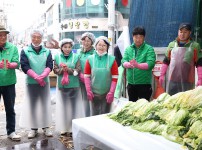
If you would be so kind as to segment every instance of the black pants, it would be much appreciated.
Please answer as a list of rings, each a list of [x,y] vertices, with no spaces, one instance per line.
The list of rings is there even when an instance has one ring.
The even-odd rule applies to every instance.
[[[15,89],[15,84],[11,85],[5,86],[0,86],[0,99],[2,95],[3,97],[4,103],[6,114],[6,125],[7,135],[12,134],[10,133],[15,132],[15,126],[16,122],[15,117],[15,112],[14,107],[16,94]]]
[[[151,84],[142,84],[136,85],[132,84],[128,84],[127,89],[128,91],[129,101],[133,101],[134,102],[138,100],[138,99],[145,98],[146,100],[150,100],[151,95],[152,93],[152,89]]]

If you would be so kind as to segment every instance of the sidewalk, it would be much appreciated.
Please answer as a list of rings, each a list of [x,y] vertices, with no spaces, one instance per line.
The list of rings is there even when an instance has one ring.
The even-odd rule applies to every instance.
[[[16,133],[17,133],[22,136],[21,141],[17,142],[13,141],[8,138],[7,139],[6,128],[6,116],[5,111],[3,105],[3,101],[1,98],[0,105],[0,150],[19,149],[58,149],[62,150],[67,148],[69,144],[72,146],[72,138],[68,137],[60,137],[59,133],[55,131],[55,103],[52,103],[52,117],[53,119],[51,128],[53,132],[53,137],[49,138],[46,137],[41,129],[40,128],[39,133],[36,138],[32,139],[28,139],[27,136],[29,129],[26,129],[19,127],[19,118],[20,116],[24,93],[24,86],[23,88],[24,82],[24,73],[17,70],[17,76],[18,80],[16,86],[16,101],[15,105],[16,119]],[[53,98],[55,93],[54,90],[51,90],[51,91]],[[70,147],[69,150],[73,150]]]

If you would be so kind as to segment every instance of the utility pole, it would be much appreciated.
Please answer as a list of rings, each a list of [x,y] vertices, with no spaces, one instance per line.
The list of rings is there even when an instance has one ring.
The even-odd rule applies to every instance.
[[[115,1],[113,0],[108,0],[108,38],[110,41],[110,45],[111,45],[109,49],[109,54],[110,54],[114,55],[114,51],[115,35]]]

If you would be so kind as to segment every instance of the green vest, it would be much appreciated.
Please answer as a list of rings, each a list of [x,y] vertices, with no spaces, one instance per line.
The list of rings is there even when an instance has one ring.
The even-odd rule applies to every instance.
[[[79,55],[74,53],[70,53],[69,57],[66,59],[62,53],[55,56],[55,62],[59,67],[61,63],[63,63],[67,65],[69,69],[70,68],[75,69],[76,64],[79,58]],[[81,86],[79,84],[79,80],[78,76],[70,75],[69,76],[69,84],[67,85],[62,85],[61,82],[63,75],[63,74],[59,75],[58,74],[57,80],[57,84],[59,88],[73,88]]]
[[[0,69],[0,86],[6,86],[14,84],[16,84],[17,81],[15,69],[7,69],[6,66],[6,60],[8,60],[10,62],[16,62],[18,65],[19,68],[19,57],[18,50],[16,46],[9,42],[6,42],[5,46],[4,48],[6,49],[1,52],[0,53],[0,60],[1,62],[3,58],[4,60],[4,68]]]
[[[95,48],[91,49],[90,51],[84,52],[82,50],[78,50],[80,51],[79,56],[80,61],[81,65],[81,71],[83,74],[84,70],[86,61],[88,57],[89,56],[93,54],[95,50],[93,49]]]
[[[111,82],[112,78],[111,71],[112,66],[115,60],[115,57],[111,55],[105,54],[107,55],[101,56],[100,56],[96,53],[88,57],[91,68],[91,85],[93,93],[100,94],[100,95],[105,94],[110,91]]]
[[[35,50],[34,51],[30,45],[26,50],[24,50],[25,53],[28,59],[31,69],[39,75],[43,73],[44,69],[46,68],[46,64],[47,58],[50,52],[49,50],[43,47],[39,53],[38,55]],[[26,83],[31,84],[38,84],[38,82],[34,79],[31,77],[27,75],[26,78]],[[49,77],[45,77],[44,80],[45,82],[49,82]]]

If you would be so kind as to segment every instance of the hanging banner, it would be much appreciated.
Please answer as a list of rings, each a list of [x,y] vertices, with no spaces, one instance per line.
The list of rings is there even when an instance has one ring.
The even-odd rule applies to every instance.
[[[123,57],[125,49],[131,44],[130,39],[129,33],[129,29],[128,26],[123,26],[123,31],[117,40],[117,44],[119,48],[122,55]]]
[[[121,0],[122,5],[126,7],[128,4],[128,0]]]
[[[84,5],[84,2],[86,1],[82,0],[77,0],[76,3],[79,7],[80,6]]]
[[[66,6],[67,8],[71,7],[72,0],[66,0]]]
[[[100,1],[101,0],[91,0],[92,5],[99,5]]]

